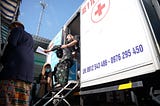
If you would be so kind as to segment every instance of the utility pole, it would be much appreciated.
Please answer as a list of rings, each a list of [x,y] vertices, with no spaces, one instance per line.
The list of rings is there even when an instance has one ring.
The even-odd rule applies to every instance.
[[[42,9],[40,14],[39,23],[38,23],[36,35],[38,36],[39,34],[41,24],[44,11],[46,7],[46,4],[44,0],[40,1],[40,3],[41,7],[42,5]]]

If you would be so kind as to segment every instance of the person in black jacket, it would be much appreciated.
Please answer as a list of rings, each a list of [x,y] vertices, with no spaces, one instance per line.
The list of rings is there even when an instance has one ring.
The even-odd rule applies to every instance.
[[[10,27],[9,27],[11,31],[9,36],[8,39],[8,45],[7,45],[3,55],[2,58],[2,62],[3,68],[1,72],[0,73],[0,106],[8,106],[21,105],[25,106],[29,105],[29,99],[31,87],[31,83],[33,82],[34,74],[33,70],[34,62],[34,55],[33,46],[34,42],[32,36],[24,30],[24,25],[20,22],[16,21],[11,23]]]

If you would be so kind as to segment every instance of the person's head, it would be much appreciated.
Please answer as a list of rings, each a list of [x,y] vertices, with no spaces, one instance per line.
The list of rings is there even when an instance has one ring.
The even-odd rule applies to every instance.
[[[45,66],[45,72],[51,72],[51,66],[48,62]]]
[[[18,27],[22,27],[24,30],[24,26],[23,23],[22,23],[18,21],[16,21],[12,22],[9,26],[9,29],[12,30],[14,28]]]
[[[70,42],[74,40],[74,36],[72,34],[68,34],[66,38],[67,42]]]

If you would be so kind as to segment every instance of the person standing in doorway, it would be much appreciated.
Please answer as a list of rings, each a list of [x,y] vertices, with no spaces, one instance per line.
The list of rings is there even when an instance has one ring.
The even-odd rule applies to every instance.
[[[80,44],[79,46],[80,39],[80,35],[76,35],[68,34],[66,37],[66,44],[62,45],[61,47],[62,49],[67,48],[72,52],[72,54],[73,58],[77,59],[79,62],[80,56],[79,58],[80,48]]]
[[[1,72],[0,73],[0,106],[29,106],[29,99],[31,87],[34,77],[34,70],[33,72],[34,64],[34,55],[33,46],[34,42],[32,37],[31,34],[30,34],[23,29],[25,29],[24,25],[20,22],[19,21],[15,21],[11,23],[9,27],[11,31],[9,36],[8,39],[8,43],[2,57],[2,62],[3,68]]]

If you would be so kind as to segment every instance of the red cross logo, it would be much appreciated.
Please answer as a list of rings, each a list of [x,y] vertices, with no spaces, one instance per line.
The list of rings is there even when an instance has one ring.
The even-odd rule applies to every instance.
[[[102,13],[102,9],[105,7],[105,4],[101,5],[101,3],[98,5],[98,9],[95,13],[96,16],[98,13],[99,17]]]
[[[105,17],[109,10],[110,4],[110,0],[99,0],[95,5],[92,10],[91,17],[92,22],[96,23],[100,21]]]

